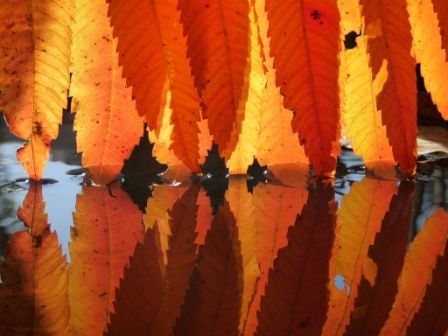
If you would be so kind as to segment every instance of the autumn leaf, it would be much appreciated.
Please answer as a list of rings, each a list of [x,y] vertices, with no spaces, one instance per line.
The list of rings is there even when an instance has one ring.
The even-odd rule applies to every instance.
[[[335,206],[333,188],[327,187],[310,191],[309,198],[302,212],[298,217],[293,227],[288,228],[288,245],[278,251],[278,257],[274,262],[273,269],[270,270],[264,297],[261,300],[260,310],[258,314],[258,327],[255,335],[290,335],[294,334],[309,335],[317,335],[321,333],[327,311],[329,294],[327,285],[329,273],[328,265],[334,238],[335,219]]]
[[[448,62],[448,4],[443,0],[432,0],[432,2],[435,12],[436,12],[439,24],[442,46],[446,53],[447,60]]]
[[[133,0],[129,1],[109,0],[109,13],[114,30],[114,34],[118,37],[118,48],[120,52],[120,61],[123,66],[123,71],[129,85],[133,87],[133,92],[139,113],[146,118],[148,125],[158,133],[165,109],[164,102],[168,90],[170,94],[170,107],[172,111],[170,121],[173,126],[171,147],[180,160],[194,172],[199,172],[198,160],[199,156],[198,122],[200,121],[200,107],[199,100],[187,58],[186,39],[184,35],[176,0],[157,0],[143,1]]]
[[[430,94],[433,101],[444,118],[448,120],[448,89],[445,84],[445,80],[448,75],[448,62],[447,53],[441,48],[441,35],[436,14],[432,5],[431,0],[424,0],[420,1],[412,0],[407,0],[408,6],[409,17],[411,25],[413,40],[413,48],[416,57],[416,61],[421,64],[421,73],[424,79],[425,87]]]
[[[239,316],[241,301],[242,280],[240,276],[243,267],[239,248],[239,244],[235,229],[235,219],[230,211],[228,203],[220,207],[213,221],[211,229],[207,235],[205,243],[199,250],[198,264],[193,272],[186,298],[179,317],[175,326],[173,334],[185,336],[220,335],[238,335]]]
[[[315,175],[324,175],[332,173],[335,168],[337,155],[339,151],[339,128],[338,65],[339,67],[338,55],[340,47],[339,38],[339,14],[336,0],[323,0],[317,1],[305,0],[295,1],[291,0],[287,1],[266,0],[266,8],[268,13],[271,53],[274,57],[274,67],[276,71],[276,82],[285,98],[284,103],[286,108],[291,109],[294,113],[292,127],[294,131],[299,133],[300,142],[304,145],[306,153],[315,170]]]
[[[242,121],[242,109],[241,105],[245,103],[248,88],[247,81],[248,73],[246,72],[249,56],[249,31],[249,2],[237,0],[199,0],[195,1],[185,0],[179,0],[179,6],[181,13],[181,18],[187,38],[188,55],[191,59],[191,65],[196,86],[203,101],[203,117],[207,118],[210,132],[221,153],[225,151],[233,141],[232,136],[234,129],[238,130]],[[236,132],[233,136],[238,136],[240,132]]]
[[[406,331],[416,313],[419,309],[425,294],[427,284],[430,283],[432,275],[438,256],[442,255],[445,249],[448,233],[448,214],[443,209],[439,209],[427,220],[424,226],[410,246],[405,258],[403,268],[398,281],[398,291],[388,319],[383,327],[381,331],[381,335],[407,335]]]
[[[0,331],[1,335],[21,334],[70,335],[69,330],[68,273],[67,263],[62,253],[56,233],[50,231],[42,195],[41,185],[31,184],[23,205],[19,210],[18,216],[30,230],[15,233],[10,239],[5,255],[5,260],[0,263],[1,282],[0,287]]]
[[[70,270],[70,285],[69,292],[71,311],[70,327],[74,335],[98,335],[104,330],[113,311],[113,305],[116,289],[137,243],[143,239],[144,228],[142,222],[142,214],[125,193],[118,187],[103,188],[95,187],[84,187],[81,195],[77,197],[76,211],[74,215],[74,226],[71,231],[72,240],[70,246],[71,265]]]
[[[343,335],[350,320],[350,315],[354,308],[362,275],[368,277],[369,272],[373,272],[373,277],[369,279],[374,285],[376,278],[376,264],[369,261],[368,254],[369,247],[373,245],[376,235],[380,230],[383,219],[389,207],[390,201],[396,190],[395,181],[383,181],[367,178],[352,185],[349,193],[342,200],[342,204],[337,214],[336,236],[330,263],[330,299],[327,320],[323,329],[323,334],[334,335]]]
[[[374,245],[370,247],[367,255],[371,265],[376,265],[376,277],[368,278],[368,274],[364,272],[359,288],[358,293],[346,332],[347,335],[378,335],[391,309],[398,288],[397,283],[403,264],[408,245],[409,234],[414,196],[414,184],[410,182],[402,182],[399,187],[397,195],[393,196],[389,209],[385,216],[381,226],[381,230],[376,236]]]
[[[362,157],[368,169],[381,176],[395,177],[395,164],[391,148],[381,114],[376,104],[376,94],[381,90],[384,80],[387,75],[386,67],[382,67],[379,73],[374,78],[369,63],[369,55],[367,51],[368,37],[360,30],[364,25],[364,21],[361,15],[361,8],[358,0],[339,0],[338,5],[341,17],[341,34],[344,38],[344,48],[340,55],[341,62],[340,71],[341,118],[346,135],[350,138],[354,152]]]
[[[270,168],[276,165],[293,163],[297,164],[308,165],[308,160],[305,155],[303,147],[299,143],[298,139],[291,129],[292,112],[283,107],[283,99],[275,83],[275,72],[272,59],[269,55],[268,22],[265,10],[265,0],[252,1],[249,15],[250,21],[250,60],[249,89],[245,109],[245,114],[237,145],[233,150],[227,163],[230,173],[238,174],[245,173],[255,157],[264,165],[268,165]]]
[[[418,311],[414,317],[407,331],[407,334],[413,336],[434,334],[432,335],[442,334],[448,330],[448,321],[445,317],[448,313],[448,306],[447,302],[448,298],[448,283],[446,280],[446,276],[448,273],[448,244],[445,244],[445,250],[441,257],[439,256],[433,273],[431,281],[426,290],[425,296]],[[440,224],[443,225],[439,220],[446,217],[446,213],[439,211],[435,220],[439,221]]]
[[[78,151],[82,153],[82,163],[91,173],[96,183],[105,184],[114,180],[121,170],[124,160],[128,159],[134,147],[138,143],[143,131],[143,124],[136,111],[131,92],[122,76],[122,70],[118,63],[118,55],[116,49],[117,40],[113,38],[109,19],[107,15],[107,6],[105,2],[100,0],[74,0],[76,10],[75,14],[74,35],[72,49],[72,72],[71,93],[73,100],[72,110],[76,111],[74,126],[76,133]]]
[[[69,84],[69,74],[71,35],[70,27],[73,14],[73,5],[72,0],[44,0],[37,2],[26,0],[3,0],[0,10],[0,111],[3,111],[11,132],[20,138],[26,140],[25,145],[18,152],[18,159],[24,167],[30,178],[37,180],[41,179],[50,148],[51,141],[56,139],[61,121],[63,108],[67,106],[67,95]]]
[[[370,58],[370,65],[372,69],[374,82],[378,79],[379,92],[374,92],[377,96],[377,108],[382,112],[382,120],[386,127],[387,135],[391,144],[394,157],[398,163],[402,174],[407,175],[414,175],[416,160],[416,138],[417,124],[416,120],[417,114],[416,89],[415,60],[411,54],[412,42],[411,29],[406,8],[406,0],[391,1],[387,0],[360,0],[365,29],[364,33],[367,38],[367,48]]]

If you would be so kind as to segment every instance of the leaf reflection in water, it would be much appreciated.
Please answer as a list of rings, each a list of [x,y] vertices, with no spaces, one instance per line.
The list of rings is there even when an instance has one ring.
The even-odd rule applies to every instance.
[[[410,241],[415,189],[414,183],[377,180],[367,177],[353,184],[338,206],[335,200],[333,181],[317,182],[310,186],[300,183],[282,184],[281,179],[267,184],[258,184],[249,194],[244,177],[231,177],[228,190],[213,213],[207,193],[198,183],[185,183],[176,187],[164,185],[155,187],[143,213],[119,186],[101,187],[85,186],[77,199],[70,248],[70,265],[62,254],[56,235],[48,224],[40,185],[32,183],[18,215],[28,228],[11,236],[0,270],[0,334],[91,335],[320,335],[404,335],[443,334],[448,328],[446,317],[448,212],[440,208],[427,220],[414,239]]]

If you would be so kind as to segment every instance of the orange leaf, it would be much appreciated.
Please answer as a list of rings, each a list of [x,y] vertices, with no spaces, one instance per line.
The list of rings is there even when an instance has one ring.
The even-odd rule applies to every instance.
[[[432,0],[432,2],[433,6],[438,18],[439,25],[441,37],[442,47],[445,50],[447,57],[446,59],[448,60],[448,4],[446,1],[442,0]]]
[[[272,59],[269,55],[269,41],[267,35],[268,22],[266,13],[264,9],[264,0],[251,3],[251,10],[249,14],[251,29],[250,41],[251,45],[250,60],[249,89],[248,96],[245,106],[245,114],[238,142],[227,163],[230,173],[240,174],[245,173],[255,157],[264,165],[272,166],[282,164],[293,163],[309,164],[304,151],[297,138],[291,129],[292,112],[283,107],[283,100],[279,90],[275,85],[275,72]]]
[[[226,202],[219,209],[206,238],[205,245],[200,247],[198,262],[192,276],[186,298],[174,330],[174,335],[191,336],[201,336],[218,334],[238,335],[239,315],[241,300],[242,280],[240,276],[243,267],[239,250],[239,244],[235,228],[235,219],[230,211],[229,207]]]
[[[67,263],[59,245],[56,233],[52,233],[48,224],[40,185],[32,184],[22,207],[19,211],[19,216],[31,230],[18,232],[11,237],[6,250],[5,259],[0,265],[1,280],[0,289],[0,331],[1,335],[21,334],[70,335],[69,330],[68,273]]]
[[[70,28],[73,8],[71,0],[42,0],[37,3],[29,0],[3,0],[0,9],[0,86],[0,111],[4,111],[11,133],[27,141],[26,145],[18,152],[18,159],[23,165],[31,179],[40,180],[47,160],[51,141],[57,137],[59,125],[62,118],[62,110],[66,106],[69,83],[69,71],[71,36]]]
[[[271,53],[274,57],[274,67],[277,72],[276,82],[285,98],[284,102],[286,108],[293,110],[294,116],[292,123],[293,131],[299,132],[300,142],[305,146],[305,152],[310,159],[317,175],[323,175],[331,173],[335,169],[336,161],[336,156],[339,150],[339,136],[338,57],[340,47],[339,38],[339,13],[336,4],[336,0],[322,0],[318,1],[306,0],[297,1],[293,0],[282,1],[266,0],[266,8],[268,13]]]
[[[352,43],[354,45],[347,45],[340,55],[341,61],[340,71],[341,103],[341,116],[345,132],[352,142],[354,152],[362,157],[368,169],[372,170],[377,175],[395,177],[395,164],[392,152],[380,112],[377,107],[376,98],[376,93],[380,90],[379,86],[383,84],[386,68],[382,68],[381,73],[374,78],[369,63],[369,56],[367,52],[368,37],[358,30],[364,25],[359,0],[338,0],[338,5],[341,15],[341,34],[344,38],[344,45]]]
[[[191,64],[196,85],[204,103],[204,113],[208,120],[210,132],[222,153],[233,143],[231,136],[234,129],[239,130],[242,119],[240,105],[245,103],[247,95],[247,79],[248,75],[246,71],[249,55],[249,2],[238,0],[179,0],[179,7],[181,11],[181,17],[188,40],[188,54],[191,59]],[[238,136],[239,132],[235,132],[234,137]]]
[[[376,234],[380,231],[383,219],[389,207],[390,201],[396,190],[396,181],[383,181],[366,178],[364,180],[353,184],[348,195],[344,196],[342,203],[337,215],[336,237],[330,262],[330,299],[327,320],[322,333],[330,335],[343,335],[350,319],[350,315],[354,309],[360,283],[368,261],[368,249],[374,242]],[[375,284],[375,273],[370,279]]]
[[[406,0],[360,0],[365,27],[364,33],[367,37],[367,47],[370,57],[370,63],[373,73],[373,78],[379,81],[378,86],[380,91],[374,92],[377,96],[377,107],[382,113],[382,119],[385,125],[395,160],[399,163],[401,171],[404,175],[413,175],[416,162],[416,133],[417,127],[416,118],[417,114],[415,61],[411,54],[412,41],[410,25],[406,8]],[[384,73],[383,67],[387,68],[387,77]]]
[[[383,327],[381,331],[381,335],[406,335],[406,331],[423,300],[427,284],[431,282],[432,273],[436,263],[437,257],[443,253],[445,249],[448,233],[448,213],[442,209],[438,209],[426,222],[424,228],[420,231],[415,239],[410,246],[409,251],[406,255],[403,267],[398,283],[398,292],[388,319]]]
[[[408,245],[409,233],[414,197],[414,183],[402,182],[399,187],[398,194],[393,196],[389,209],[384,218],[381,228],[381,232],[376,235],[375,241],[374,245],[369,248],[368,259],[374,265],[376,265],[376,276],[375,281],[369,281],[366,271],[358,289],[359,294],[355,301],[355,307],[351,314],[350,324],[347,328],[347,335],[379,335],[381,329],[390,311],[396,294],[398,290],[397,285],[397,280],[400,274]]]
[[[437,15],[434,11],[431,0],[407,0],[409,16],[412,30],[413,40],[413,47],[417,62],[421,64],[421,72],[424,79],[425,87],[431,95],[433,101],[444,118],[448,120],[448,88],[445,84],[448,73],[448,55],[447,51],[442,49],[442,39],[444,39],[443,33],[448,34],[448,28],[445,32],[439,30],[439,23]],[[446,6],[446,15],[448,15],[448,6]],[[448,19],[441,19],[446,21],[448,27]],[[446,43],[444,48],[448,47]]]
[[[324,187],[310,191],[308,202],[303,209],[302,213],[298,216],[294,226],[289,228],[288,235],[288,245],[278,251],[278,256],[274,263],[273,268],[269,273],[265,295],[261,300],[260,310],[258,314],[258,322],[257,335],[320,335],[324,323],[328,305],[328,290],[327,286],[329,273],[328,265],[334,238],[335,219],[335,210],[334,193],[332,188]]]
[[[77,138],[77,150],[82,153],[82,163],[91,173],[96,183],[105,184],[114,180],[121,170],[124,160],[128,158],[143,132],[143,123],[137,114],[135,106],[131,96],[131,90],[127,88],[121,69],[118,64],[118,55],[116,51],[116,41],[113,37],[107,13],[107,4],[101,0],[75,0],[76,9],[72,53],[72,73],[71,94],[74,99],[72,110],[76,111],[74,126]]]
[[[70,245],[71,264],[70,271],[70,286],[69,291],[71,311],[70,327],[73,333],[81,335],[99,335],[106,326],[113,309],[116,288],[137,242],[143,240],[142,214],[125,193],[120,188],[112,187],[110,189],[93,187],[84,187],[82,194],[78,196],[74,218],[75,225],[72,229],[72,241]]]
[[[164,106],[163,101],[166,89],[171,93],[170,104],[172,111],[170,121],[173,125],[172,141],[171,145],[175,154],[194,172],[199,172],[198,122],[200,121],[199,100],[194,84],[187,58],[186,41],[184,37],[176,0],[156,0],[144,1],[132,0],[128,1],[108,0],[110,4],[109,13],[114,30],[114,34],[119,37],[118,46],[120,53],[120,60],[124,67],[123,71],[129,85],[133,86],[133,93],[135,97],[139,113],[145,116],[150,127],[159,131]]]

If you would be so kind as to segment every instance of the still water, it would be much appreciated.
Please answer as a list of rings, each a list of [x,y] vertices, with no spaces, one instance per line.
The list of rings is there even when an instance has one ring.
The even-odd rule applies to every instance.
[[[446,158],[428,163],[429,156],[421,158],[418,176],[415,181],[387,181],[366,177],[360,160],[348,150],[343,152],[336,179],[317,183],[276,179],[255,185],[242,176],[218,181],[197,179],[151,186],[144,195],[152,195],[148,199],[115,185],[100,187],[86,184],[74,147],[73,136],[68,129],[62,130],[65,135],[56,142],[45,175],[48,179],[45,184],[29,184],[14,157],[19,144],[0,129],[0,335],[332,335],[446,335],[448,324],[448,169]]]

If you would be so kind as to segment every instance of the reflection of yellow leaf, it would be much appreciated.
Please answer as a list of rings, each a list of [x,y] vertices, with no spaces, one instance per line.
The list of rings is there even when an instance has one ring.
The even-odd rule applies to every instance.
[[[324,329],[324,333],[330,335],[343,335],[350,319],[350,315],[354,307],[355,300],[358,294],[358,289],[364,268],[367,272],[367,276],[374,284],[374,264],[366,264],[368,257],[368,249],[374,242],[376,234],[380,231],[382,221],[388,209],[392,197],[396,190],[396,185],[394,181],[389,182],[365,178],[364,180],[353,184],[349,194],[343,198],[341,207],[338,212],[335,243],[333,247],[332,258],[330,262],[330,300],[328,316]],[[343,288],[337,283],[337,279],[343,279]]]
[[[57,336],[70,335],[69,330],[68,274],[67,263],[61,251],[56,233],[51,233],[48,223],[40,185],[31,185],[23,206],[19,211],[19,216],[30,229],[30,232],[26,231],[18,232],[11,237],[6,250],[5,260],[0,263],[1,282],[0,287],[0,334],[5,335],[52,335]]]
[[[415,239],[410,246],[409,251],[406,255],[403,268],[398,281],[398,291],[389,318],[386,322],[381,331],[381,335],[405,335],[408,327],[419,308],[424,297],[427,285],[431,282],[432,274],[438,256],[444,252],[448,233],[448,213],[439,208],[426,222],[424,228],[420,231]]]
[[[143,239],[144,228],[142,224],[142,214],[123,190],[117,187],[106,188],[90,187],[84,187],[81,195],[77,197],[76,211],[74,215],[74,226],[71,233],[72,239],[70,246],[71,263],[70,272],[70,287],[69,291],[71,311],[70,326],[75,335],[99,335],[105,327],[113,310],[113,305],[116,289],[123,274],[124,268],[127,264],[137,242]]]

